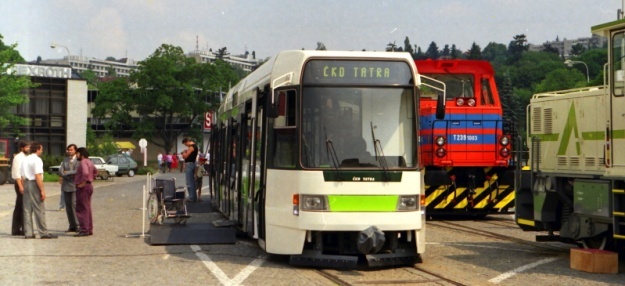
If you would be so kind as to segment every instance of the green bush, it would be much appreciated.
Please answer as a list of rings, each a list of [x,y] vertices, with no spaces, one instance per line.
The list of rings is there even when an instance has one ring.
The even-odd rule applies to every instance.
[[[58,182],[59,180],[59,175],[57,174],[53,174],[45,173],[44,176],[44,182]]]
[[[44,165],[44,172],[47,173],[49,169],[49,167],[54,166],[58,166],[63,161],[64,157],[65,156],[45,154],[44,152],[41,157],[42,160]]]
[[[149,171],[149,173],[153,174],[157,173],[157,169],[154,168],[150,166],[146,166],[148,167],[139,167],[136,173],[138,175],[146,175]]]

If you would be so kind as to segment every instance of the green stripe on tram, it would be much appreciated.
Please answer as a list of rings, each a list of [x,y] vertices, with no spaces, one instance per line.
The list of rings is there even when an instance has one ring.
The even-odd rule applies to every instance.
[[[391,212],[396,211],[397,207],[398,196],[396,195],[370,196],[348,195],[328,195],[328,201],[330,212]]]

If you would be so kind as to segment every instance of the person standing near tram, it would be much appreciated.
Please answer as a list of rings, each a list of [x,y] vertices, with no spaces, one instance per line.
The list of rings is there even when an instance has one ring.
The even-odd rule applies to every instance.
[[[47,197],[43,182],[43,163],[40,157],[43,151],[43,146],[39,143],[32,143],[30,146],[30,155],[27,156],[22,163],[21,169],[22,177],[24,181],[24,195],[23,199],[24,209],[24,234],[26,239],[30,239],[35,238],[33,223],[33,215],[41,239],[57,239],[56,235],[49,233],[46,222],[45,211],[45,201]]]
[[[23,141],[19,141],[18,145],[20,152],[15,155],[12,162],[11,167],[11,175],[15,182],[14,185],[16,196],[15,207],[14,207],[12,223],[12,235],[17,236],[24,235],[24,211],[23,204],[24,182],[21,172],[21,166],[23,161],[29,153],[30,145]]]
[[[184,159],[185,167],[185,176],[187,189],[189,196],[187,199],[190,202],[197,202],[198,198],[197,197],[195,182],[195,177],[196,161],[198,153],[198,149],[192,138],[183,138],[182,142],[187,148],[182,155]]]
[[[74,178],[74,183],[76,187],[76,212],[80,226],[80,232],[74,236],[80,237],[93,235],[93,222],[91,204],[91,200],[93,192],[93,187],[92,182],[97,174],[97,170],[96,168],[89,158],[89,151],[84,147],[79,147],[76,152],[77,160],[79,161]]]
[[[76,187],[74,184],[74,178],[78,164],[78,161],[76,157],[76,152],[77,146],[74,144],[69,144],[66,150],[67,154],[60,166],[59,171],[61,187],[61,191],[63,195],[66,214],[68,219],[69,225],[67,232],[78,232],[78,222],[76,214]]]

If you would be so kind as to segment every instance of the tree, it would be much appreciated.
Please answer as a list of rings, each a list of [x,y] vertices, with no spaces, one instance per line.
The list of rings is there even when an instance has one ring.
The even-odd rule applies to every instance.
[[[451,51],[448,44],[446,44],[440,54],[440,57],[443,58],[450,58],[451,56]]]
[[[545,78],[536,86],[536,92],[545,92],[552,91],[569,89],[577,87],[582,87],[586,85],[586,78],[584,74],[575,69],[560,68],[560,69],[553,70],[546,74]]]
[[[327,50],[327,49],[324,43],[320,42],[317,42],[317,46],[316,50]]]
[[[97,89],[97,80],[98,78],[96,74],[93,70],[89,69],[86,70],[80,73],[81,78],[85,79],[87,81],[88,89],[93,90],[93,89]]]
[[[135,108],[133,90],[129,89],[130,84],[126,78],[118,78],[107,82],[102,82],[98,84],[99,89],[99,93],[95,101],[95,106],[92,110],[92,116],[96,118],[107,118],[105,125],[106,129],[112,131],[122,131],[127,128],[131,128],[133,122],[132,119],[132,113]]]
[[[501,84],[499,84],[499,94],[500,94],[503,111],[503,118],[511,121],[512,122],[519,122],[520,117],[517,111],[518,110],[517,106],[517,102],[514,97],[512,85],[509,74],[505,73]]]
[[[425,57],[427,58],[434,59],[438,59],[439,55],[439,51],[438,47],[434,41],[432,41],[425,53]]]
[[[506,45],[493,42],[490,42],[482,51],[482,58],[488,61],[492,64],[496,71],[499,71],[506,62],[507,60],[507,49]]]
[[[223,56],[229,55],[228,50],[227,52],[227,47],[224,47],[220,49],[219,48],[216,56],[218,59],[222,59],[225,57]]]
[[[516,61],[514,65],[510,65],[508,68],[513,87],[517,88],[533,90],[535,85],[541,82],[549,72],[557,69],[564,68],[563,63],[557,54],[541,52],[531,52],[523,53],[521,57]]]
[[[467,59],[477,60],[481,60],[482,58],[481,49],[474,41],[470,49],[467,53]]]
[[[413,56],[413,59],[418,60],[428,59],[427,58],[427,56],[425,55],[420,47],[415,46],[415,47],[417,51]]]
[[[171,151],[179,134],[184,133],[188,135],[199,135],[205,112],[214,107],[217,103],[215,95],[220,90],[226,91],[230,85],[235,85],[240,79],[235,71],[230,65],[219,59],[210,64],[196,63],[194,59],[186,57],[180,47],[163,44],[151,55],[143,61],[139,61],[137,70],[131,74],[130,79],[119,78],[112,81],[100,84],[100,94],[96,100],[96,106],[92,112],[95,116],[110,116],[105,126],[112,131],[125,130],[133,130],[133,139],[145,138],[154,145],[162,148],[167,152]],[[219,51],[225,52],[225,48]]]
[[[459,50],[457,48],[455,44],[453,44],[451,50],[451,58],[454,59],[462,58],[462,52]]]
[[[15,108],[19,105],[28,103],[29,99],[24,90],[34,86],[28,77],[15,75],[11,70],[16,63],[21,63],[25,62],[24,60],[16,49],[17,44],[7,45],[4,44],[2,35],[0,35],[0,64],[0,92],[0,134],[7,136],[7,132],[14,133],[19,132],[19,127],[27,124],[27,119],[16,115]]]
[[[578,56],[580,55],[586,51],[586,49],[583,44],[577,43],[571,47],[571,52],[569,53],[573,56]]]
[[[411,54],[411,56],[414,56],[414,51],[410,42],[409,37],[408,39],[407,35],[404,41],[404,46],[403,50]]]
[[[522,34],[518,35],[513,36],[513,41],[510,42],[508,46],[509,62],[509,63],[513,63],[519,60],[524,52],[528,51],[529,47],[529,45],[527,42],[526,35]]]
[[[554,53],[559,55],[560,53],[560,51],[556,48],[551,45],[552,44],[545,43],[541,49],[542,51],[550,53]]]
[[[396,44],[394,43],[396,42],[389,42],[387,45],[386,49],[384,49],[388,52],[402,51],[401,50],[401,48],[398,48]]]

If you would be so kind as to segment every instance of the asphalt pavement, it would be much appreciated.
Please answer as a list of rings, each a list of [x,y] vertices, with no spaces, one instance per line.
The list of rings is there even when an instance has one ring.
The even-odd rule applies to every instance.
[[[149,224],[145,218],[143,189],[149,185],[146,175],[115,177],[109,181],[95,180],[92,200],[94,235],[86,237],[74,237],[75,233],[64,233],[69,228],[65,211],[59,211],[60,183],[45,183],[47,197],[45,206],[47,226],[50,232],[59,236],[58,239],[26,239],[22,236],[11,236],[11,223],[15,200],[14,188],[12,184],[0,185],[0,265],[0,285],[28,285],[47,284],[70,285],[118,285],[123,284],[140,285],[160,283],[169,279],[168,275],[160,268],[174,267],[162,263],[163,257],[171,257],[172,253],[179,254],[187,259],[197,259],[188,246],[151,246],[149,242]],[[156,175],[162,178],[177,178],[177,185],[185,185],[184,173],[168,173]],[[192,277],[176,280],[182,283],[193,281]]]

